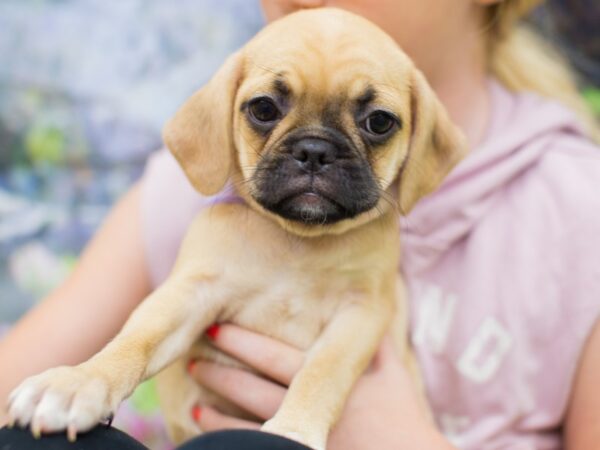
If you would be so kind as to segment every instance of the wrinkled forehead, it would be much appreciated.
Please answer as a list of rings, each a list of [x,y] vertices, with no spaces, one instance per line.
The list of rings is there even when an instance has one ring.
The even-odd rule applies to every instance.
[[[357,99],[376,98],[383,103],[390,102],[396,103],[408,95],[408,76],[412,65],[404,53],[379,32],[360,30],[340,26],[330,29],[321,27],[292,31],[279,29],[263,35],[244,50],[244,80],[241,86],[242,95],[268,93],[284,96],[312,96],[333,99]]]

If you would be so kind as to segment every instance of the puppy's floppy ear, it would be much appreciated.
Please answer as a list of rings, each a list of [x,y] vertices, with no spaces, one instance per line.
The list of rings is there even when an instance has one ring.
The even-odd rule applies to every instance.
[[[224,64],[207,84],[193,95],[177,112],[175,116],[168,122],[163,131],[163,138],[166,145],[175,156],[190,181],[197,191],[205,195],[217,194],[224,186],[229,176],[234,156],[233,130],[233,110],[235,98],[241,76],[242,54],[238,52],[228,58]]]
[[[466,141],[461,131],[451,122],[445,109],[439,101],[423,75],[419,70],[415,69],[412,74],[411,87],[411,139],[408,153],[400,171],[399,184],[399,199],[401,210],[404,214],[408,213],[419,199],[436,189],[447,174],[466,153]]]

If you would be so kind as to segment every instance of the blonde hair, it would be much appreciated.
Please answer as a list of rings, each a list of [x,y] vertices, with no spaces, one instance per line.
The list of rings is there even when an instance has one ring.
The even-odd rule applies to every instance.
[[[545,0],[502,0],[489,7],[489,57],[488,62],[490,71],[500,82],[512,91],[533,91],[543,96],[555,99],[571,109],[576,113],[589,136],[600,144],[600,130],[596,119],[578,90],[576,77],[565,58],[561,55],[547,42],[521,20]]]

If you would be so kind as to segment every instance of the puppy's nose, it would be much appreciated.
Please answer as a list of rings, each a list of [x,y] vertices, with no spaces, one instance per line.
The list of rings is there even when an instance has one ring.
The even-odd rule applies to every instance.
[[[313,171],[318,171],[324,166],[333,163],[336,159],[337,150],[336,146],[327,140],[316,138],[306,138],[299,140],[293,144],[291,153],[294,159],[300,162],[303,168]]]

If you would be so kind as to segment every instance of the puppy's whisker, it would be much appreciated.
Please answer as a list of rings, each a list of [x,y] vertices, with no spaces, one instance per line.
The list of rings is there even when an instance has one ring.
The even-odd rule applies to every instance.
[[[280,71],[256,62],[253,58],[249,57],[247,57],[247,59],[248,63],[257,68],[266,72],[271,73],[278,76],[280,75]],[[279,63],[278,65],[284,65],[290,62],[284,58],[280,58],[272,57],[273,60]]]
[[[382,200],[389,205],[389,207],[393,210],[398,211],[398,205],[394,202],[390,201],[387,199],[383,197],[382,196]],[[378,207],[380,207],[379,204]],[[381,212],[380,209],[379,212]]]
[[[242,136],[243,140],[246,145],[256,156],[260,158],[261,155],[260,154],[259,150],[256,149],[248,140],[245,136]]]
[[[236,181],[231,184],[233,184],[235,188],[240,188],[250,184],[251,180],[243,180],[239,181]]]
[[[377,153],[371,158],[373,158],[373,162],[378,162],[380,159],[385,157],[385,154],[381,153]]]
[[[391,205],[395,205],[397,202],[395,197],[389,192],[385,190],[379,189],[379,193],[382,199],[383,200],[387,202]]]
[[[262,167],[253,165],[240,165],[240,168],[245,170],[249,170],[254,172],[258,172],[263,170],[266,168]]]
[[[253,168],[255,172],[267,172],[273,170],[272,167],[254,166],[245,166],[248,168],[252,170]]]

